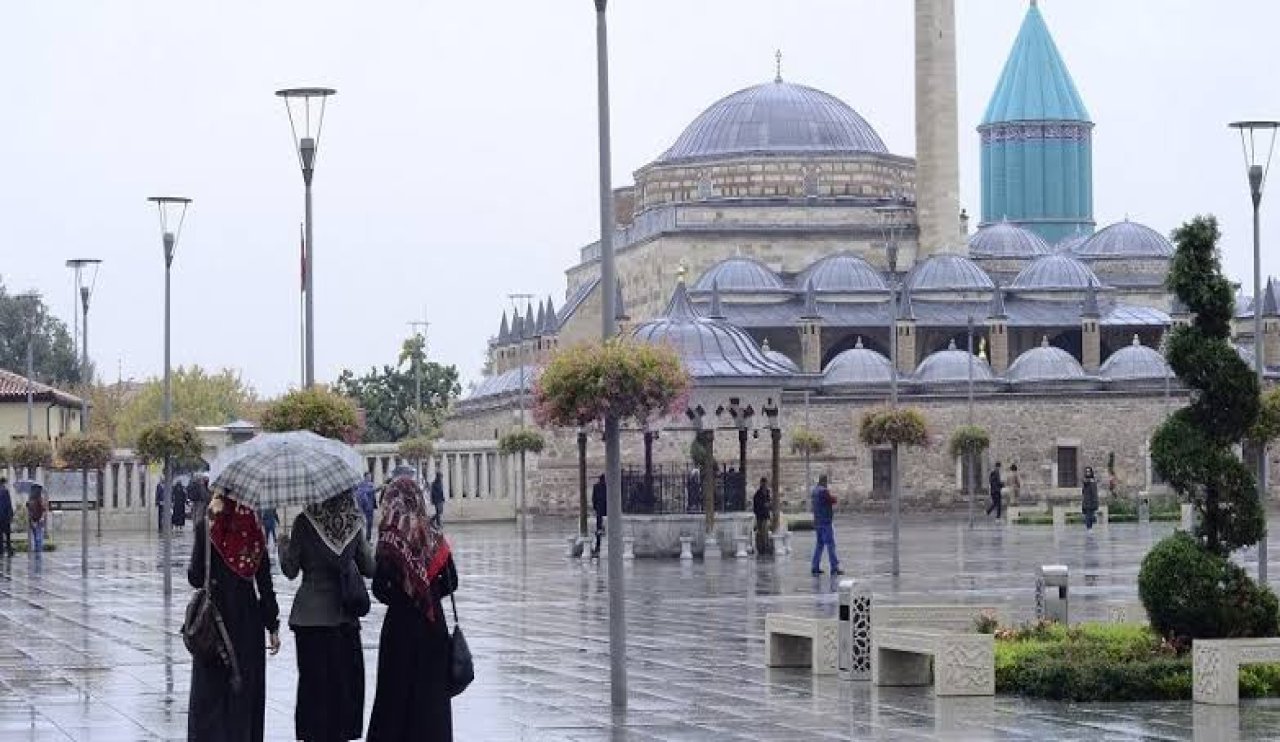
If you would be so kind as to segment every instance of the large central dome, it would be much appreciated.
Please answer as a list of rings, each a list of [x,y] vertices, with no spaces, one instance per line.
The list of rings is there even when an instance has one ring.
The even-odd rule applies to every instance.
[[[713,104],[688,126],[670,149],[659,158],[659,164],[737,155],[756,155],[846,153],[853,152],[887,154],[888,150],[874,129],[853,109],[835,97],[813,88],[778,80],[737,91]]]

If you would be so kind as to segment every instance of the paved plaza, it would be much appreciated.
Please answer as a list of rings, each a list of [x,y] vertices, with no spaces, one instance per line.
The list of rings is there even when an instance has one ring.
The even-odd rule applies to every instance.
[[[461,525],[451,529],[462,581],[457,604],[477,662],[478,680],[454,705],[456,739],[468,742],[634,740],[981,740],[1280,739],[1280,702],[1245,702],[1239,711],[1194,709],[1192,703],[1072,705],[1012,699],[936,700],[927,689],[880,689],[796,670],[769,670],[764,666],[763,622],[767,612],[833,616],[836,598],[831,577],[813,578],[807,573],[812,534],[796,534],[797,554],[781,561],[637,561],[627,566],[631,708],[618,715],[609,710],[606,567],[565,558],[564,534],[574,526],[570,521],[530,519],[525,528],[510,524]],[[185,567],[190,535],[182,537],[172,604],[162,601],[156,540],[140,534],[107,536],[93,548],[92,579],[82,582],[74,540],[36,563],[25,554],[0,565],[0,740],[127,740],[184,739],[190,664],[177,632],[186,600]],[[1103,618],[1106,601],[1133,599],[1140,556],[1172,527],[1118,525],[1086,535],[1081,528],[999,527],[986,520],[971,532],[957,515],[908,517],[903,528],[903,574],[891,578],[888,520],[878,515],[838,520],[837,538],[846,571],[870,582],[878,601],[903,604],[929,602],[1001,603],[1017,616],[1030,617],[1035,566],[1059,560],[1071,566],[1075,615]],[[282,654],[268,662],[267,739],[291,740],[295,663],[292,638],[286,629]],[[364,623],[369,705],[373,700],[380,607]],[[276,584],[286,616],[295,585],[277,575]]]

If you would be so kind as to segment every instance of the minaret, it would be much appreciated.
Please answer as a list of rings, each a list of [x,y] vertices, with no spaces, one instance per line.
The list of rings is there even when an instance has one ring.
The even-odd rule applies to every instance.
[[[916,204],[916,216],[919,230],[917,262],[939,252],[960,252],[965,250],[960,227],[955,9],[955,0],[915,0]]]

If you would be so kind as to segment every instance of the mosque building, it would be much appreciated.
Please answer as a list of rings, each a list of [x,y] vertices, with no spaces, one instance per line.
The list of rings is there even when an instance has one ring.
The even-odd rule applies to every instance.
[[[1123,492],[1159,490],[1146,448],[1152,431],[1186,397],[1158,350],[1166,330],[1191,318],[1162,286],[1175,249],[1159,230],[1127,220],[1096,229],[1092,179],[1093,122],[1035,0],[1029,8],[972,142],[981,149],[981,218],[972,232],[959,198],[954,0],[916,0],[916,158],[891,153],[868,120],[839,98],[778,75],[714,102],[615,195],[618,285],[601,286],[598,242],[582,248],[559,307],[550,299],[503,318],[489,351],[493,370],[459,405],[444,428],[447,439],[493,439],[517,425],[516,407],[555,348],[599,339],[602,291],[616,291],[620,330],[641,341],[672,343],[695,379],[694,397],[711,411],[735,398],[758,409],[777,402],[784,431],[804,426],[824,436],[828,450],[809,465],[785,451],[780,489],[789,507],[801,507],[814,466],[829,474],[842,499],[864,505],[888,496],[889,452],[866,448],[857,439],[857,422],[866,410],[885,403],[895,379],[903,402],[924,412],[936,445],[902,454],[903,497],[917,506],[955,504],[962,496],[960,464],[945,451],[950,431],[971,419],[991,433],[991,459],[1020,464],[1025,498],[1077,497],[1083,466],[1105,471],[1110,459]],[[530,469],[528,508],[554,512],[577,508],[575,431],[547,431],[548,447]],[[664,422],[654,460],[686,467],[691,433],[684,417]],[[1280,366],[1280,287],[1270,285],[1264,298],[1266,358]],[[768,436],[758,435],[747,451],[752,477],[768,473]],[[640,458],[641,434],[624,432],[624,462]],[[592,450],[591,467],[602,467],[603,450]]]

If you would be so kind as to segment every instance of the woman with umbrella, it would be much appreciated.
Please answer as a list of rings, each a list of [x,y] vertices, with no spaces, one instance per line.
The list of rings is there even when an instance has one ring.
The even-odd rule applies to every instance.
[[[438,520],[429,516],[420,487],[412,478],[399,477],[386,487],[377,550],[377,567],[373,585],[374,597],[388,606],[380,638],[376,695],[367,738],[371,742],[435,742],[452,740],[449,636],[441,600],[456,589],[457,577],[449,546],[440,529]]]
[[[189,583],[197,589],[205,584],[207,562],[210,590],[233,646],[240,679],[238,690],[233,688],[231,672],[221,661],[207,662],[197,658],[193,662],[188,715],[188,740],[215,740],[219,742],[259,742],[263,739],[265,700],[265,653],[262,633],[267,632],[271,655],[280,649],[278,607],[271,580],[271,571],[264,536],[253,509],[236,501],[227,493],[220,493],[210,501],[209,514],[196,531],[188,572]]]
[[[362,479],[365,463],[350,446],[306,432],[266,434],[226,450],[211,464],[214,486],[222,485],[253,494],[254,508],[300,506],[304,509],[295,519],[291,534],[281,534],[278,540],[281,568],[288,580],[303,576],[291,608],[289,624],[295,635],[299,678],[295,714],[295,735],[298,740],[348,740],[362,737],[364,698],[364,672],[359,619],[344,608],[343,573],[355,570],[368,577],[374,573],[374,560],[364,532],[364,520],[351,492]]]

